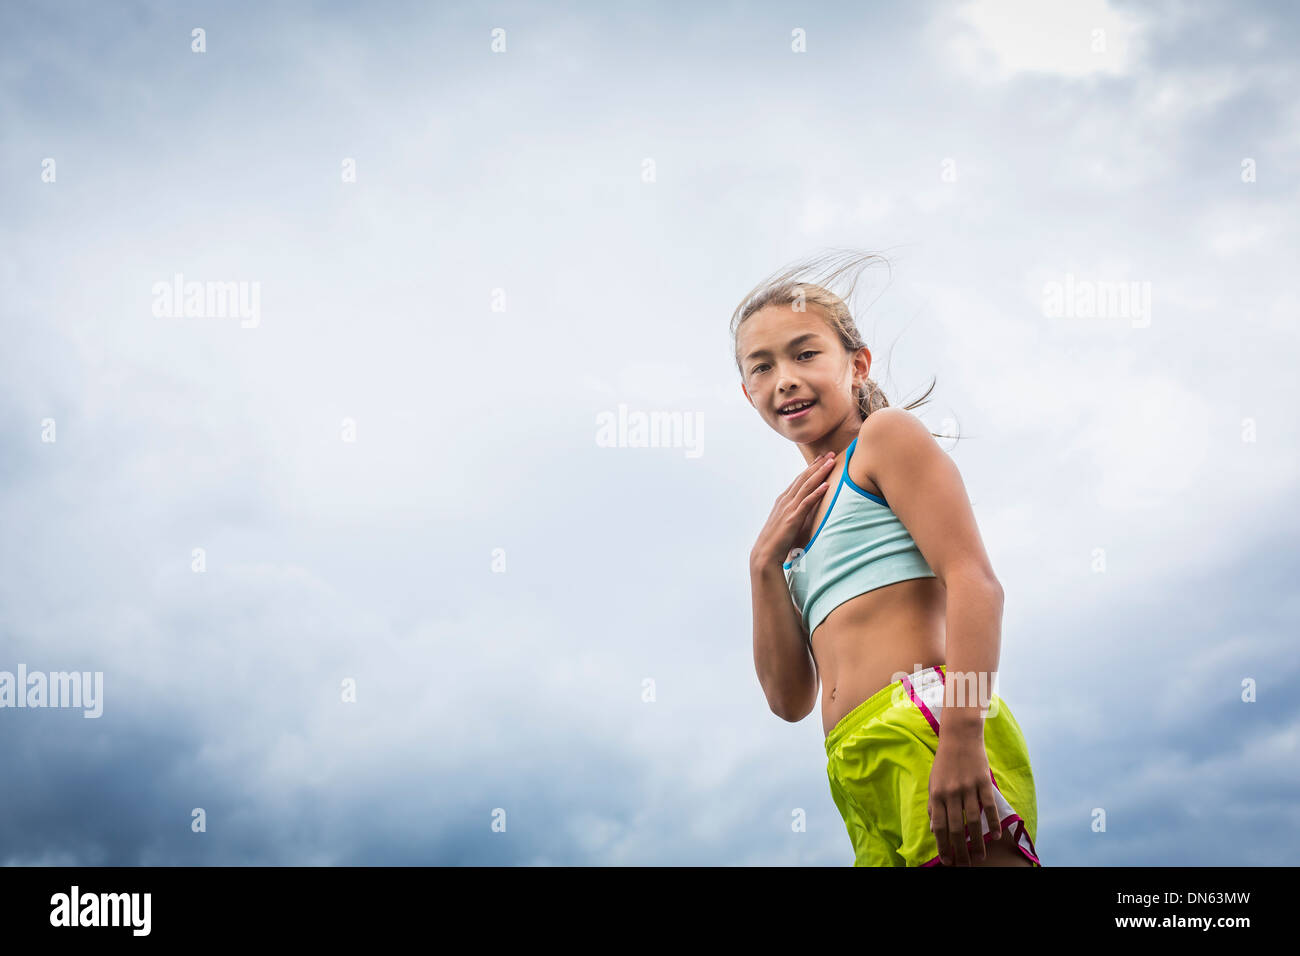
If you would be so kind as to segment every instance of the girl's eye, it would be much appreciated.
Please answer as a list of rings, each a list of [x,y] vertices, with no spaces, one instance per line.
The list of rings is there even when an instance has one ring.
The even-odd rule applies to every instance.
[[[767,368],[766,364],[761,364],[752,369],[752,374],[756,374]],[[806,350],[798,354],[797,358],[801,358],[805,355],[815,355],[818,353],[814,350]]]

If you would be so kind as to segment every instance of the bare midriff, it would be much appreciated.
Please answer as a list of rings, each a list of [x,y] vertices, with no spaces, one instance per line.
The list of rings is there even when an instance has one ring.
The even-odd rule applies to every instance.
[[[813,633],[811,643],[821,685],[822,720],[825,736],[851,710],[899,678],[899,673],[913,674],[916,670],[945,663],[946,589],[936,577],[901,581],[858,595],[833,609]]]

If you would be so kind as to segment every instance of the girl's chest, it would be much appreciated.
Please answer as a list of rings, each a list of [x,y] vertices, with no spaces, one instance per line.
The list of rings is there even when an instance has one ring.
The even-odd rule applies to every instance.
[[[799,547],[805,548],[814,534],[822,525],[834,506],[837,494],[856,493],[846,487],[842,480],[844,468],[848,466],[847,462],[837,467],[826,480],[827,487],[818,506],[810,511],[798,536]],[[855,454],[852,462],[855,467],[850,470],[848,478],[868,493],[883,497],[879,489],[864,473],[870,469],[865,450],[859,449]]]

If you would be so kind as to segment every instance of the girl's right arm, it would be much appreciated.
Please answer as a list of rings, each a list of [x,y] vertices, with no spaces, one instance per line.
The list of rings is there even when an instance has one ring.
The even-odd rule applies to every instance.
[[[831,455],[811,463],[779,497],[750,554],[754,658],[757,675],[771,710],[787,721],[799,721],[815,707],[818,688],[816,668],[798,611],[793,605],[782,565],[786,555],[808,524],[808,520],[825,493],[828,484],[823,480],[835,461]]]

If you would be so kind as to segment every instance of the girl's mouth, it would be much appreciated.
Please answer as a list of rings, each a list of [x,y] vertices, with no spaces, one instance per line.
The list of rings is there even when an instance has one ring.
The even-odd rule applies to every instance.
[[[778,414],[788,419],[796,419],[806,416],[812,409],[816,405],[816,401],[809,401],[797,410],[789,412],[781,411]]]

